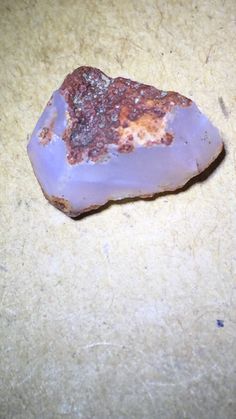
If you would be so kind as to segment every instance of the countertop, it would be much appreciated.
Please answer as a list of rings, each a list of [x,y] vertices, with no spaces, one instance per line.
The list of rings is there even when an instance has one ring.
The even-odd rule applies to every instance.
[[[100,0],[23,1],[2,0],[0,5],[1,75],[0,115],[1,249],[0,258],[0,417],[5,419],[58,418],[84,418],[236,419],[236,126],[236,0],[167,1],[163,0]],[[45,199],[34,176],[26,151],[27,140],[52,92],[59,87],[66,74],[81,65],[96,66],[112,77],[122,76],[154,85],[161,89],[178,91],[192,99],[220,130],[225,144],[225,157],[205,180],[196,182],[180,193],[165,195],[152,200],[137,200],[109,205],[104,209],[74,221],[51,206]]]

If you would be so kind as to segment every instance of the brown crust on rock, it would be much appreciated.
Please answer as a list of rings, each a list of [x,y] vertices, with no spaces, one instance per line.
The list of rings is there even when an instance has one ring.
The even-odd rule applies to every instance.
[[[39,135],[39,137],[40,141],[39,139],[40,144],[45,145],[46,145],[51,141],[53,133],[52,132],[48,127],[43,127]]]
[[[183,107],[191,106],[191,100],[175,92],[164,92],[151,86],[120,77],[112,79],[96,68],[88,67],[80,67],[66,77],[59,91],[64,97],[68,105],[68,115],[67,126],[63,138],[67,145],[68,155],[68,161],[72,164],[79,163],[85,160],[100,161],[107,157],[110,145],[116,145],[119,152],[125,153],[130,152],[138,145],[146,146],[161,145],[169,146],[174,140],[172,133],[166,133],[166,115],[176,105]]]
[[[61,211],[70,216],[73,217],[73,212],[71,207],[69,201],[62,197],[57,197],[53,195],[49,195],[43,191],[45,197],[50,203],[51,204]]]
[[[42,190],[45,197],[49,202],[52,205],[64,213],[68,216],[72,218],[76,218],[77,217],[81,214],[83,213],[92,211],[97,209],[103,205],[92,205],[82,210],[81,212],[77,211],[76,212],[72,209],[70,204],[69,201],[62,197],[57,197],[53,195],[49,195],[43,190]]]
[[[39,137],[39,141],[41,145],[47,145],[52,139],[54,132],[54,127],[57,115],[56,112],[55,112],[51,120],[49,127],[45,126],[41,129],[41,131],[38,136]]]

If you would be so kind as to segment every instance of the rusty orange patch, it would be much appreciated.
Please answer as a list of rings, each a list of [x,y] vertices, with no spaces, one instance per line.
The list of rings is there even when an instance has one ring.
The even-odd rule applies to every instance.
[[[70,216],[72,216],[73,212],[71,207],[69,201],[62,197],[58,197],[53,195],[49,195],[42,189],[44,195],[47,200],[54,206],[61,211],[65,213]]]
[[[117,145],[119,152],[131,152],[137,145],[150,146],[161,144],[170,145],[173,141],[172,133],[166,133],[167,114],[177,105],[183,107],[191,105],[192,101],[175,92],[164,92],[154,87],[119,77],[114,79],[110,78],[96,68],[88,67],[80,67],[71,74],[67,76],[62,85],[60,91],[68,105],[69,119],[63,137],[67,147],[67,157],[70,164],[76,164],[88,159],[95,162],[104,160],[109,152],[109,145]]]
[[[39,134],[39,141],[41,145],[47,145],[52,139],[52,135],[53,137],[54,132],[53,132],[56,119],[57,115],[57,113],[55,112],[50,122],[49,127],[44,126]]]

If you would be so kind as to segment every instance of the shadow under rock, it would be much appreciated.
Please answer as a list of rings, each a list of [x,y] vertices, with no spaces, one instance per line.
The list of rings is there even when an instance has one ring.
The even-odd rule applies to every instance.
[[[174,191],[169,191],[157,193],[150,197],[145,197],[125,198],[115,201],[110,201],[98,208],[84,213],[72,219],[76,221],[79,221],[85,218],[99,213],[109,208],[114,205],[121,205],[125,203],[129,203],[139,201],[153,201],[160,197],[171,195],[176,195],[185,191],[195,184],[201,182],[205,182],[212,174],[222,162],[226,155],[226,151],[224,145],[222,150],[216,159],[212,162],[208,168],[198,175],[192,178],[183,186]]]

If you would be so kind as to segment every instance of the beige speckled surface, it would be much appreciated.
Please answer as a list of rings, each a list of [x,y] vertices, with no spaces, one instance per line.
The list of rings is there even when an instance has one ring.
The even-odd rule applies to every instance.
[[[83,1],[24,1],[2,0],[0,5],[1,75],[0,116],[1,247],[0,276],[0,418],[85,418],[236,419],[236,169],[236,0],[168,1],[155,0]],[[95,65],[111,76],[125,76],[166,89],[176,90],[192,98],[222,132],[227,150],[226,158],[208,179],[177,195],[167,195],[152,201],[138,201],[110,206],[103,211],[74,222],[46,203],[35,178],[26,154],[27,135],[31,132],[52,91],[58,87],[66,74],[81,64]],[[227,113],[223,114],[218,97],[223,98]],[[216,319],[224,319],[224,328],[216,327]]]

